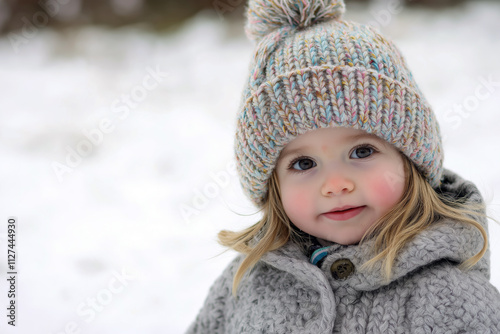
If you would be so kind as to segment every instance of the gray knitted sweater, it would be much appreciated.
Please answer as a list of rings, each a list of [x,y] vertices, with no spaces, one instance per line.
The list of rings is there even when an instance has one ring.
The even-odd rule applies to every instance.
[[[239,255],[226,269],[213,285],[202,309],[187,333],[225,333],[229,334],[252,333],[350,333],[463,333],[500,334],[500,295],[497,289],[489,283],[489,251],[474,268],[467,272],[461,271],[456,265],[478,252],[482,246],[482,238],[477,230],[456,222],[442,219],[417,237],[401,252],[394,266],[392,280],[388,283],[384,281],[377,267],[372,271],[362,271],[358,268],[370,257],[370,242],[360,245],[343,246],[334,244],[329,247],[327,256],[320,267],[310,264],[307,257],[299,246],[290,242],[278,250],[267,253],[251,271],[247,273],[239,287],[237,299],[231,293],[233,276],[243,258]],[[472,183],[465,181],[446,169],[440,191],[470,201],[482,201],[481,195]],[[350,260],[352,272],[345,278],[334,278],[331,266],[340,259]],[[486,219],[476,218],[486,227]]]

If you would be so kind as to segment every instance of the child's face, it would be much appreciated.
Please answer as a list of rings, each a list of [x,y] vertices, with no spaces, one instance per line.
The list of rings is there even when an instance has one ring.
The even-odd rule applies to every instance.
[[[405,182],[403,160],[398,151],[393,146],[378,138],[363,131],[349,128],[327,128],[308,132],[291,141],[282,151],[276,168],[281,191],[282,202],[286,213],[292,222],[303,231],[322,239],[342,244],[357,244],[371,225],[390,210],[402,198]]]

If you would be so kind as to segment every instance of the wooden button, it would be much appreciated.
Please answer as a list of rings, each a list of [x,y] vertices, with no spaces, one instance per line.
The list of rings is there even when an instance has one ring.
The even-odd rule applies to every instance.
[[[339,259],[332,264],[330,269],[332,275],[334,279],[344,279],[348,277],[354,272],[355,268],[353,264],[350,260],[346,259]]]

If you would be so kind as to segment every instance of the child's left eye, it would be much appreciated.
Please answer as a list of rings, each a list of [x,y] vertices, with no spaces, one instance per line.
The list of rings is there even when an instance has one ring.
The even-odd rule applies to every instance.
[[[372,155],[375,151],[371,146],[362,146],[355,148],[352,152],[350,157],[355,159],[359,159],[366,158]]]

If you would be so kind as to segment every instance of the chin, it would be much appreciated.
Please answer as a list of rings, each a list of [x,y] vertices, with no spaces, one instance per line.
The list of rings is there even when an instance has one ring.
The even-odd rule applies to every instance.
[[[362,238],[332,238],[332,240],[331,241],[341,245],[355,245],[359,243],[361,239]],[[326,239],[329,240],[331,239]]]

